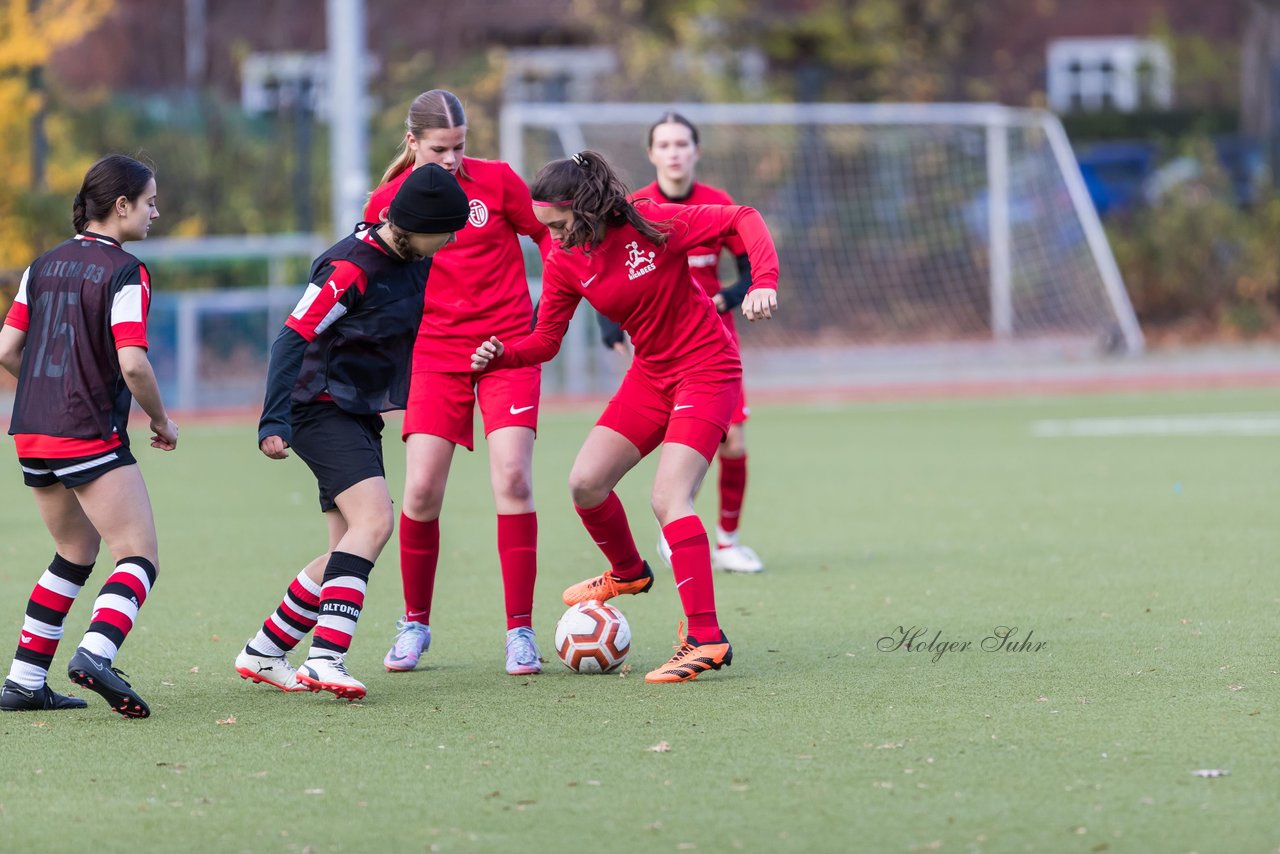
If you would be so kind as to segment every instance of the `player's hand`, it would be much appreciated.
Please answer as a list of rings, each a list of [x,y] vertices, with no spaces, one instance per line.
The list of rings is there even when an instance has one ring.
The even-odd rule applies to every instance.
[[[163,421],[151,420],[150,427],[153,434],[151,441],[151,447],[170,452],[175,449],[178,441],[179,427],[173,420],[166,417]]]
[[[489,340],[478,346],[471,359],[471,366],[473,371],[482,371],[486,369],[492,360],[501,356],[505,349],[501,341],[495,336],[491,336]]]
[[[628,339],[615,343],[612,348],[615,353],[619,354],[623,362],[624,368],[629,368],[634,358],[634,348]]]
[[[742,304],[742,314],[748,320],[753,322],[759,318],[770,319],[777,310],[777,294],[776,289],[768,288],[758,288],[748,292]]]
[[[270,458],[279,460],[286,459],[289,455],[287,450],[289,446],[281,437],[272,435],[265,438],[260,444],[260,449],[264,455]]]
[[[712,296],[712,300],[718,313],[723,314],[728,308],[727,301],[721,293],[717,293]]]

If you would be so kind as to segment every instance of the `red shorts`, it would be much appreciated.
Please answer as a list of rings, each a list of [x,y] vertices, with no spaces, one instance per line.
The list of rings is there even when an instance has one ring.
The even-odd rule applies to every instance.
[[[611,429],[630,440],[644,456],[664,442],[684,444],[696,450],[711,462],[741,402],[741,374],[721,369],[692,373],[670,382],[657,381],[632,367],[626,374],[619,388],[596,423]]]
[[[474,409],[478,400],[486,436],[499,428],[518,426],[536,430],[539,407],[541,365],[520,368],[500,369],[488,373],[413,371],[410,392],[402,430],[403,439],[412,434],[428,434],[437,436],[474,451]]]
[[[745,389],[740,385],[739,400],[737,408],[734,414],[731,418],[731,424],[743,424],[749,419],[750,410],[745,397]]]

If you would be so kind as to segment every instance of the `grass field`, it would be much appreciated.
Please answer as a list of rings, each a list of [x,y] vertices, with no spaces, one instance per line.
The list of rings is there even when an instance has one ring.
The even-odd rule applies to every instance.
[[[649,595],[619,602],[635,633],[629,676],[576,677],[559,665],[550,646],[562,587],[600,569],[598,556],[570,508],[564,484],[570,461],[595,412],[544,413],[536,467],[542,548],[535,623],[548,664],[540,677],[505,676],[501,596],[484,454],[458,456],[443,516],[443,554],[426,669],[389,675],[380,666],[401,606],[395,548],[376,567],[349,666],[370,688],[365,703],[277,692],[240,681],[230,665],[238,648],[274,606],[288,579],[324,542],[312,484],[301,462],[271,463],[256,453],[251,426],[186,426],[176,454],[139,449],[161,528],[161,578],[119,660],[154,710],[149,721],[121,720],[94,696],[87,712],[0,716],[0,849],[7,851],[790,851],[1266,852],[1280,848],[1280,651],[1277,647],[1280,474],[1278,431],[1224,436],[1245,412],[1276,424],[1280,390],[1043,399],[756,408],[749,430],[752,458],[744,537],[769,563],[761,577],[717,576],[720,617],[735,646],[735,665],[690,685],[646,686],[641,674],[668,657],[681,611],[667,572]],[[51,549],[13,463],[0,481],[0,642],[15,642],[25,600]],[[1142,422],[1119,421],[1118,435],[1046,436],[1045,420],[1213,414],[1233,416],[1172,435],[1142,434]],[[656,527],[647,508],[648,463],[621,490],[642,548],[650,558]],[[78,602],[52,680],[65,691],[64,665],[86,623],[90,604]],[[981,648],[998,626],[1016,627],[1017,651]],[[388,442],[393,493],[401,488],[402,446]],[[883,650],[920,628],[914,649]],[[1227,769],[1226,777],[1198,778],[1196,769]],[[103,578],[104,557],[84,600]]]

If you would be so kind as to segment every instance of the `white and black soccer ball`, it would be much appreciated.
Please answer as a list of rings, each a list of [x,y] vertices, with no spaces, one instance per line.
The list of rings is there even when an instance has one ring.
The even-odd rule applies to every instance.
[[[588,674],[609,673],[624,664],[630,649],[631,633],[627,620],[618,609],[607,603],[592,600],[572,605],[559,620],[555,634],[555,645],[559,657],[568,668],[577,673]]]

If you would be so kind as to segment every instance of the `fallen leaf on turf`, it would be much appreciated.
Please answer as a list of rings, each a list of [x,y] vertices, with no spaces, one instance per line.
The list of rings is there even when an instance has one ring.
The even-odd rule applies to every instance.
[[[663,753],[670,752],[671,748],[670,744],[664,740],[646,749],[650,752]]]
[[[221,639],[219,635],[215,634],[211,636],[211,640],[214,642],[220,642]]]
[[[1245,686],[1241,684],[1234,684],[1229,686],[1229,688],[1232,692],[1236,692],[1244,690]]]
[[[1230,772],[1226,769],[1198,769],[1191,772],[1194,776],[1204,778],[1215,778],[1228,776]]]
[[[215,721],[219,725],[231,725],[236,723],[236,719],[234,715],[229,715],[228,717]]]
[[[623,664],[619,671],[619,677],[624,678],[632,671],[632,665],[628,663]]]
[[[304,794],[315,795],[319,795],[324,794],[325,790],[322,788],[308,788],[304,790]]]
[[[44,728],[48,726],[46,722],[42,721],[37,721],[32,724],[33,727]]]
[[[199,672],[199,668],[198,666],[194,666],[190,668],[189,672],[193,674],[198,674]]]

